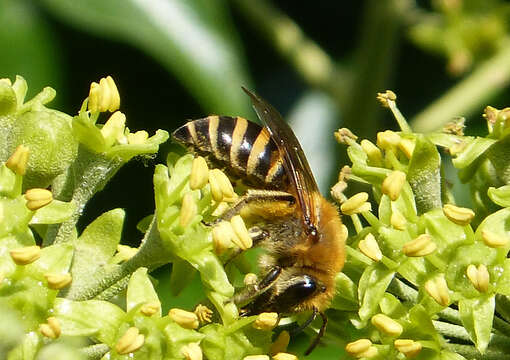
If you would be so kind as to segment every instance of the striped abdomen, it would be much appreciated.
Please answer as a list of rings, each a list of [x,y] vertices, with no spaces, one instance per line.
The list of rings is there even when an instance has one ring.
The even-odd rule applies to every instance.
[[[268,187],[278,187],[284,185],[284,169],[282,165],[282,161],[277,148],[266,129],[241,117],[215,116],[211,116],[191,121],[172,132],[173,138],[186,146],[191,147],[198,153],[204,155],[211,155],[217,160],[249,178],[254,179]]]

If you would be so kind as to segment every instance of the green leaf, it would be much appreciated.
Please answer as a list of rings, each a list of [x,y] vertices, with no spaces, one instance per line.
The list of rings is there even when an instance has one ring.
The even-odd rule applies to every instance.
[[[73,277],[73,281],[70,286],[69,293],[77,291],[86,284],[94,281],[94,277],[99,275],[97,271],[101,266],[108,263],[109,259],[113,256],[120,241],[125,214],[124,210],[120,209],[114,209],[103,214],[97,218],[90,224],[86,228],[76,242],[76,248],[75,255],[71,271]]]
[[[167,344],[167,350],[172,357],[169,358],[182,358],[181,350],[182,346],[186,345],[192,342],[199,342],[206,336],[201,333],[196,331],[183,328],[173,322],[166,325],[163,331],[165,335]]]
[[[196,270],[186,261],[177,259],[172,263],[172,270],[170,280],[170,285],[171,291],[174,296],[178,296],[185,287],[190,284],[193,278],[196,274]]]
[[[476,240],[483,243],[483,231],[491,232],[492,236],[500,237],[504,239],[508,239],[508,235],[510,231],[510,208],[505,208],[490,214],[492,215],[487,216],[477,228],[475,235]],[[510,241],[507,241],[507,243],[504,247],[493,249],[498,252],[498,257],[500,264],[505,259],[510,249]]]
[[[419,215],[430,210],[441,207],[440,161],[440,156],[435,145],[422,135],[416,136],[416,144],[409,165],[407,175],[407,179],[413,191],[417,209]]]
[[[498,205],[502,206],[503,207],[510,207],[510,185],[505,185],[498,188],[493,187],[489,187],[488,191],[488,195],[491,200]]]
[[[384,296],[386,290],[394,276],[394,271],[388,269],[378,262],[377,264],[367,267],[361,276],[358,287],[358,298],[361,305],[358,312],[362,321],[366,321],[378,312],[379,303]]]
[[[340,310],[344,310],[355,311],[358,307],[358,300],[357,295],[358,291],[357,286],[349,277],[342,272],[341,272],[336,275],[335,281],[336,285],[335,290],[335,294],[330,306],[332,308]]]
[[[118,306],[106,301],[95,300],[79,301],[76,302],[61,298],[56,298],[54,308],[54,316],[57,317],[61,325],[62,333],[68,336],[91,336],[111,347],[115,345],[118,330],[126,314]]]
[[[460,299],[458,304],[461,320],[471,339],[475,344],[476,348],[483,354],[487,348],[490,339],[495,307],[495,295],[469,299]]]
[[[51,203],[37,210],[32,218],[30,222],[31,225],[36,224],[52,224],[61,223],[69,219],[74,213],[76,209],[76,206],[74,202],[64,202],[57,200],[53,200]]]
[[[243,65],[244,61],[236,37],[236,32],[231,23],[228,9],[224,1],[214,0],[189,1],[183,0],[159,1],[114,0],[104,1],[100,0],[78,1],[71,3],[66,0],[44,0],[47,9],[59,16],[65,21],[83,30],[129,43],[149,53],[168,69],[174,73],[207,110],[216,113],[238,114],[244,116],[252,114],[248,105],[248,99],[240,90],[240,84],[249,85],[250,82]]]
[[[149,278],[147,272],[147,268],[141,268],[138,269],[131,275],[128,286],[127,290],[126,301],[126,308],[128,312],[132,309],[141,304],[159,302],[159,299]],[[161,307],[158,313],[161,317]]]

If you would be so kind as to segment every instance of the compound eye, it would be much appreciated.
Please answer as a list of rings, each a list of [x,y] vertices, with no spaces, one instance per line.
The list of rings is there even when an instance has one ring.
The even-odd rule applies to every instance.
[[[273,301],[276,306],[275,310],[280,311],[279,309],[285,311],[294,306],[300,304],[304,300],[314,294],[318,289],[317,281],[312,277],[307,275],[303,275],[289,280],[290,285],[281,292]]]

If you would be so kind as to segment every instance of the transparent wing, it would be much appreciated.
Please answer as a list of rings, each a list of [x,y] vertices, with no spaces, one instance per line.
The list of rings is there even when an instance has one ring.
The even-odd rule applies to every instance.
[[[309,235],[316,236],[319,219],[320,193],[307,160],[301,147],[294,133],[276,109],[262,98],[243,87],[243,89],[250,97],[254,108],[259,118],[268,130],[272,139],[278,147],[281,156],[283,160],[283,165],[289,178],[291,184],[294,188],[296,193],[298,204],[302,211],[303,221]]]

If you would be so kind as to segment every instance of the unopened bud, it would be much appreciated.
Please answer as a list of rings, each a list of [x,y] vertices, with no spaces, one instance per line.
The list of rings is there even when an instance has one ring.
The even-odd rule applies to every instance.
[[[373,165],[378,166],[382,165],[382,153],[378,147],[370,141],[365,139],[360,142],[360,144],[363,150],[366,154],[369,160],[372,164]]]
[[[213,311],[206,306],[199,304],[195,309],[194,313],[198,316],[197,317],[201,323],[207,323],[211,322],[212,318]]]
[[[425,282],[424,287],[427,292],[439,305],[444,306],[448,306],[450,302],[449,294],[449,290],[444,276],[439,276]]]
[[[410,339],[398,339],[394,341],[394,345],[397,350],[402,353],[407,357],[405,358],[412,358],[417,356],[421,351],[422,347],[421,343]]]
[[[193,159],[189,183],[191,189],[194,190],[200,189],[205,186],[208,182],[209,176],[209,169],[206,160],[200,156]]]
[[[51,191],[44,189],[38,188],[34,188],[26,191],[24,196],[26,200],[26,206],[30,211],[35,211],[51,203],[53,199]]]
[[[33,246],[29,246],[21,248],[10,250],[10,255],[14,262],[18,265],[26,265],[31,263],[39,259],[41,252],[41,248],[35,245]]]
[[[149,135],[146,130],[141,130],[134,133],[131,133],[127,134],[127,138],[128,144],[134,145],[137,144],[144,144],[147,140],[149,136]]]
[[[279,319],[278,318],[278,314],[275,312],[264,312],[260,314],[259,314],[257,318],[253,324],[253,327],[256,329],[268,331],[273,329],[278,323]]]
[[[63,288],[69,285],[72,281],[72,277],[69,273],[59,274],[47,273],[43,275],[46,278],[48,286],[51,289],[58,290]]]
[[[197,316],[195,313],[176,308],[174,308],[169,311],[169,317],[175,322],[182,327],[188,329],[196,329],[199,325],[199,321]]]
[[[181,352],[183,356],[184,356],[186,360],[202,360],[203,356],[202,351],[198,343],[189,343],[181,348]]]
[[[458,225],[464,226],[469,224],[471,222],[475,215],[474,211],[468,208],[458,207],[454,205],[450,204],[446,204],[443,208],[443,212],[448,219]]]
[[[482,234],[482,239],[485,244],[486,245],[492,248],[499,248],[504,247],[508,245],[509,239],[505,236],[498,234],[488,230],[483,230],[481,236]]]
[[[394,149],[399,145],[401,138],[399,134],[390,130],[387,130],[383,132],[379,132],[377,135],[377,146],[382,149],[389,150]]]
[[[371,203],[367,203],[368,197],[368,193],[364,192],[360,192],[351,197],[347,200],[341,204],[341,210],[343,214],[347,215],[351,215],[366,211],[366,205]]]
[[[232,239],[236,236],[232,227],[231,223],[226,221],[221,221],[220,223],[213,227],[212,232],[212,238],[214,250],[216,254],[220,255],[224,253],[228,249],[232,246]]]
[[[61,328],[60,323],[57,318],[53,317],[49,317],[47,320],[47,323],[39,325],[39,329],[40,333],[44,336],[53,339],[57,339],[61,334]]]
[[[28,161],[29,153],[29,148],[23,145],[18,145],[13,154],[10,156],[5,165],[8,168],[15,173],[22,176],[25,175]]]
[[[466,273],[468,278],[474,287],[480,292],[487,292],[489,283],[490,276],[487,267],[483,264],[478,265],[477,267],[471,263],[467,268]]]
[[[144,315],[149,317],[159,312],[161,308],[161,303],[158,301],[154,301],[152,302],[148,302],[142,305],[140,309],[140,312]]]
[[[395,209],[392,213],[390,218],[390,222],[393,227],[398,230],[404,231],[406,228],[407,221],[405,217],[397,210]]]
[[[396,99],[397,98],[395,93],[394,92],[390,90],[387,90],[383,93],[378,93],[376,99],[380,102],[383,107],[389,107],[388,101],[390,101],[394,102]]]
[[[409,159],[412,157],[414,150],[415,146],[415,142],[413,140],[404,138],[402,139],[401,139],[398,145],[398,148],[403,152],[405,156]]]
[[[415,239],[403,245],[403,252],[406,256],[413,257],[418,257],[425,256],[430,254],[436,250],[437,246],[429,234],[421,234]]]
[[[383,314],[377,314],[372,317],[371,322],[374,326],[378,328],[378,330],[384,333],[389,336],[396,337],[400,335],[403,332],[403,328],[401,324],[387,316]]]
[[[395,170],[390,173],[384,180],[381,187],[382,193],[388,196],[392,201],[396,201],[398,198],[406,181],[406,174],[401,171]]]
[[[375,238],[370,232],[365,238],[359,242],[358,247],[362,253],[371,259],[377,262],[381,260],[383,256],[381,251]]]
[[[113,112],[120,107],[120,96],[118,90],[114,81],[110,75],[105,78],[101,78],[99,83],[92,82],[90,87],[88,103],[88,108],[92,113],[103,112],[108,111]]]
[[[116,352],[121,355],[128,354],[134,352],[142,347],[144,343],[145,339],[144,335],[139,334],[139,329],[135,327],[130,327],[118,341],[115,346]]]
[[[275,360],[298,360],[298,357],[292,354],[283,352],[281,352],[272,356],[272,359]]]
[[[279,334],[277,338],[271,345],[270,350],[270,354],[273,355],[286,351],[290,341],[290,337],[289,332],[284,330]]]
[[[232,240],[238,247],[244,250],[251,248],[253,244],[252,238],[250,236],[243,219],[240,215],[235,215],[230,221],[233,229],[236,236],[233,237]]]
[[[181,209],[179,219],[179,224],[181,228],[186,228],[197,214],[198,210],[197,205],[193,197],[192,193],[188,192],[183,196]]]
[[[343,144],[349,145],[357,140],[357,136],[352,133],[349,129],[345,128],[341,128],[334,133],[335,139],[336,139],[338,143]]]

